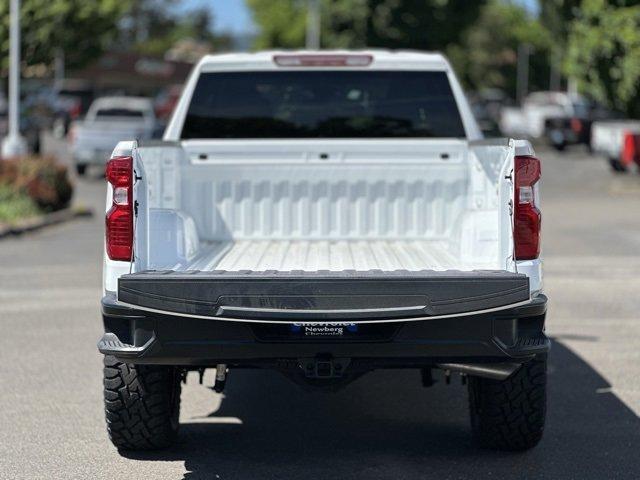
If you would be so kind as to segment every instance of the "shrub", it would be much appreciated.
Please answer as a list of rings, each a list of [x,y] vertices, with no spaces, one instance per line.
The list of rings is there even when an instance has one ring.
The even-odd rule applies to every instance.
[[[48,211],[58,210],[68,206],[72,196],[73,188],[69,180],[67,168],[57,163],[53,157],[48,156],[42,157],[31,156],[17,159],[5,160],[0,161],[0,186],[13,192],[14,199],[26,194],[41,210]]]
[[[10,224],[22,219],[31,217],[37,215],[40,211],[38,207],[32,199],[25,193],[21,192],[17,192],[12,188],[7,185],[0,184],[0,224],[6,223]]]

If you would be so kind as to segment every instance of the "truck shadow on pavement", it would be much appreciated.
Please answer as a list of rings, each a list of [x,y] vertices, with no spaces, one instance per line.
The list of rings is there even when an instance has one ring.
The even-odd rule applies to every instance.
[[[179,443],[173,448],[159,453],[127,454],[129,458],[147,461],[183,460],[187,472],[184,479],[248,479],[271,478],[318,479],[435,478],[523,478],[637,479],[640,474],[640,418],[608,390],[607,382],[587,364],[561,343],[554,343],[550,356],[549,379],[549,407],[547,429],[541,444],[530,452],[513,454],[483,451],[473,445],[470,438],[466,389],[456,377],[448,387],[441,379],[432,389],[422,388],[418,371],[389,370],[371,373],[337,393],[307,392],[273,371],[232,371],[221,407],[204,420],[189,419],[182,425]]]

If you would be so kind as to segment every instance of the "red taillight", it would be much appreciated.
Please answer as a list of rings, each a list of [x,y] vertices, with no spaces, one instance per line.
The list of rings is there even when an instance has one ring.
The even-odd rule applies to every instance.
[[[133,162],[132,157],[123,156],[121,157],[115,157],[110,159],[107,164],[105,174],[107,180],[113,187],[127,187],[131,185],[132,181],[132,176]]]
[[[107,164],[105,175],[113,190],[112,206],[106,215],[106,250],[110,260],[131,261],[133,244],[133,158],[128,156],[111,158]]]
[[[82,112],[82,106],[80,101],[78,101],[73,104],[69,110],[69,114],[72,119],[77,119],[81,116]]]
[[[582,132],[583,128],[583,124],[581,120],[577,118],[571,118],[570,123],[572,131],[576,134],[580,134]]]
[[[541,175],[541,164],[537,158],[529,156],[515,156],[515,194],[514,227],[515,260],[529,260],[538,258],[540,250],[541,213],[536,204],[536,185]]]
[[[361,54],[310,54],[294,55],[289,54],[285,55],[274,55],[273,60],[278,66],[287,67],[361,67],[371,65],[373,58],[371,55]]]
[[[623,147],[620,160],[623,165],[628,166],[635,162],[640,165],[640,135],[629,132],[624,134],[624,140]]]

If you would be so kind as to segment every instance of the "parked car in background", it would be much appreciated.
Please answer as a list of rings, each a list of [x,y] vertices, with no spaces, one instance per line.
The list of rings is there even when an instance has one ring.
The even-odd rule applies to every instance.
[[[120,142],[105,170],[108,183],[102,307],[104,334],[97,347],[104,356],[104,397],[108,431],[113,444],[121,450],[161,448],[174,442],[178,428],[181,382],[189,370],[216,369],[215,391],[223,391],[229,373],[238,368],[274,369],[309,388],[336,389],[377,368],[421,369],[423,386],[433,386],[432,372],[459,373],[468,378],[472,434],[480,445],[493,449],[522,450],[534,447],[542,437],[546,410],[546,355],[551,343],[544,333],[547,299],[542,292],[539,193],[541,165],[528,141],[509,139],[484,140],[457,79],[442,54],[375,50],[354,52],[269,52],[207,56],[197,65],[165,132],[163,143]],[[119,133],[125,139],[137,136],[132,127]]]
[[[529,138],[530,136],[530,132],[527,121],[524,115],[522,108],[515,106],[508,106],[501,109],[498,124],[498,128],[503,136]]]
[[[561,115],[548,117],[545,122],[545,135],[549,144],[559,151],[563,151],[567,147],[573,145],[584,145],[591,151],[591,144],[592,126],[593,122],[618,117],[622,115],[606,108],[596,102],[588,101],[580,97],[580,100],[573,103],[573,108]]]
[[[58,138],[62,138],[67,135],[70,126],[72,122],[82,119],[87,112],[95,97],[95,91],[86,81],[71,79],[66,79],[55,85],[52,94],[50,109],[52,118],[51,123],[51,127],[54,137]]]
[[[514,103],[506,94],[503,90],[497,89],[486,89],[476,92],[472,92],[467,95],[475,118],[484,135],[489,138],[502,136],[499,125],[502,109]]]
[[[156,97],[154,101],[155,114],[158,120],[162,122],[167,122],[174,110],[180,97],[183,87],[182,85],[173,85],[162,90]]]
[[[625,144],[625,137],[629,134],[640,134],[640,120],[608,120],[594,122],[592,126],[591,139],[591,148],[594,152],[604,156],[607,160],[612,170],[616,172],[624,172],[628,170],[628,165],[622,157]]]
[[[104,166],[116,144],[123,137],[130,137],[142,140],[152,138],[156,125],[156,121],[152,99],[141,97],[113,96],[115,97],[102,97],[93,102],[84,120],[73,124],[70,136],[73,157],[77,173],[83,176],[88,166],[94,165]]]
[[[23,99],[20,105],[21,107],[19,122],[20,135],[22,136],[30,153],[40,153],[40,144],[41,118],[36,116],[32,115],[28,106],[28,102]],[[0,140],[4,138],[8,133],[9,128],[8,115],[8,106],[6,98],[4,94],[0,94]]]
[[[640,133],[627,132],[624,136],[623,144],[623,148],[620,159],[621,172],[626,172],[635,165],[637,170],[640,171]]]
[[[589,118],[589,104],[584,97],[563,92],[544,91],[530,93],[524,100],[521,108],[509,107],[502,110],[500,121],[500,129],[506,135],[524,135],[529,138],[538,139],[543,137],[549,133],[548,127],[555,125],[554,121],[561,118],[564,126],[564,120],[570,121],[574,119],[573,127],[577,127],[579,123]],[[554,142],[559,145],[568,140],[558,135],[558,133],[568,133],[563,130],[557,130],[554,134]],[[575,131],[570,127],[571,132]]]

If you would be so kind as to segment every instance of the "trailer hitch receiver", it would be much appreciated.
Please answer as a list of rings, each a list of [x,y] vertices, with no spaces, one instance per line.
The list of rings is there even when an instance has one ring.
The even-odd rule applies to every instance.
[[[315,357],[317,358],[305,358],[299,359],[298,364],[304,371],[306,378],[321,379],[341,378],[344,374],[351,360],[347,358]]]

